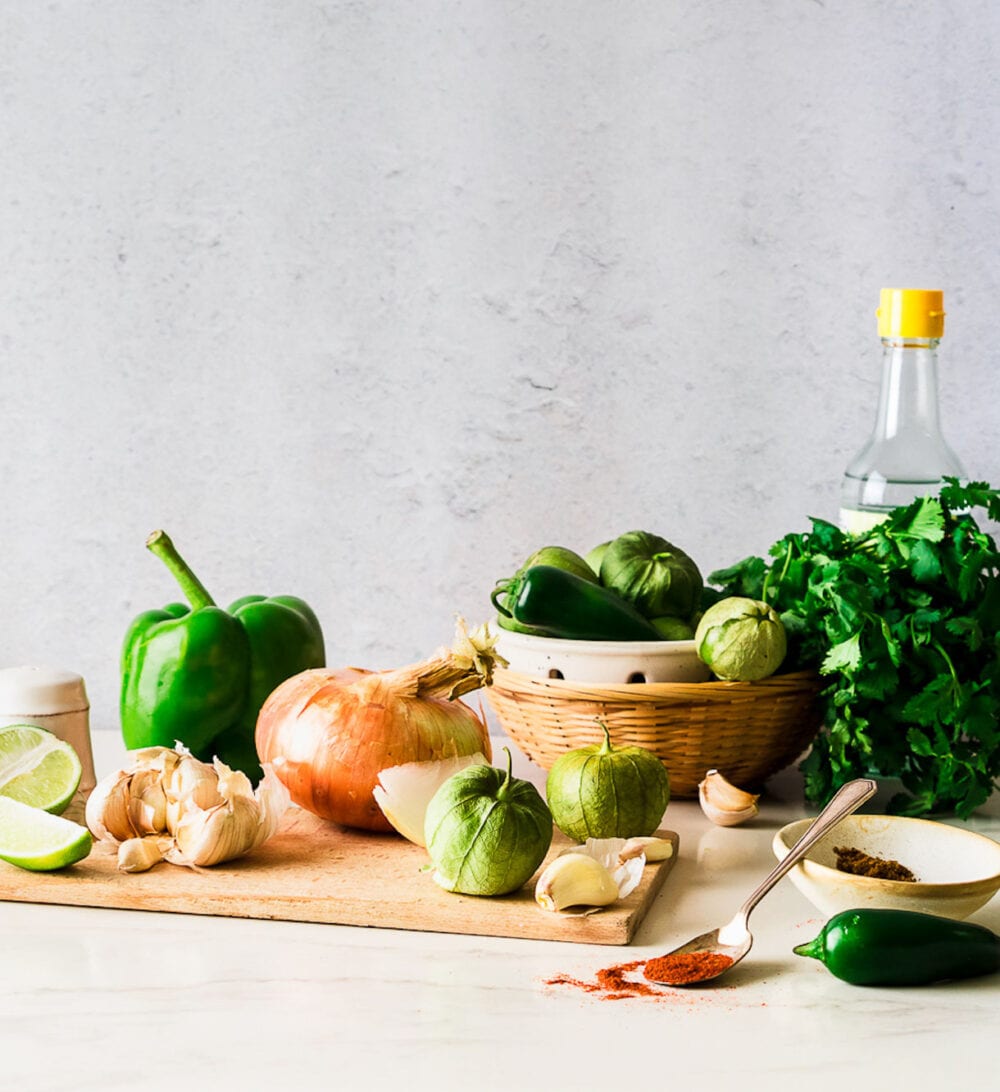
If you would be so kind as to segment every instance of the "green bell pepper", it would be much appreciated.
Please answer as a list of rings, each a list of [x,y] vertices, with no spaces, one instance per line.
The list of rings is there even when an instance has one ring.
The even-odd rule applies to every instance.
[[[970,978],[1000,971],[1000,937],[984,926],[911,911],[884,909],[856,909],[841,912],[829,920],[815,939],[792,949],[797,955],[819,959],[837,978],[855,985],[888,986],[924,985],[940,981]]]
[[[498,582],[490,598],[501,619],[512,618],[521,631],[543,636],[580,640],[635,641],[658,641],[663,639],[659,631],[630,604],[613,591],[566,570],[547,565],[534,565],[520,570],[511,580]]]
[[[124,639],[121,664],[120,716],[124,741],[128,750],[156,746],[173,747],[178,741],[206,762],[215,756],[256,780],[262,775],[254,741],[256,721],[262,703],[280,683],[303,670],[325,666],[324,642],[318,618],[303,600],[290,596],[244,596],[225,609],[219,608],[163,531],[155,531],[145,544],[172,572],[190,605],[171,603],[162,609],[145,611],[133,620]]]

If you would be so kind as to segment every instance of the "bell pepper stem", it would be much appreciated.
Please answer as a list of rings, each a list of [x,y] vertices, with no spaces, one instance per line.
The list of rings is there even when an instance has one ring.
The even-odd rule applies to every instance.
[[[163,530],[156,530],[146,539],[146,547],[165,564],[174,577],[193,610],[216,605],[214,600],[177,551],[169,536]]]

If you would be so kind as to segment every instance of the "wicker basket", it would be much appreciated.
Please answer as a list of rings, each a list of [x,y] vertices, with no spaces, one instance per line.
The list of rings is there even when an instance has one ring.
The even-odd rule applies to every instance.
[[[718,769],[733,783],[748,789],[758,789],[766,779],[795,761],[815,738],[820,722],[816,699],[822,684],[812,672],[788,673],[752,683],[719,682],[594,685],[498,670],[486,693],[503,729],[529,758],[547,770],[563,752],[596,742],[602,737],[596,719],[606,722],[614,744],[637,744],[655,753],[669,770],[672,797],[696,797],[698,785],[708,769]]]

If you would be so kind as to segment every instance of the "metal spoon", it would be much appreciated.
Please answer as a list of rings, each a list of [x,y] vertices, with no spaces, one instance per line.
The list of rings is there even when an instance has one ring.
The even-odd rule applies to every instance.
[[[748,928],[749,915],[759,902],[809,850],[819,839],[844,818],[853,812],[876,792],[877,783],[869,779],[857,779],[843,785],[785,856],[749,897],[730,922],[719,928],[698,936],[668,953],[662,959],[694,953],[717,954],[720,960],[702,959],[705,968],[685,973],[666,967],[661,970],[654,961],[648,961],[644,973],[650,981],[666,985],[698,985],[716,978],[740,961],[750,950],[753,938]],[[654,973],[650,974],[650,962]]]

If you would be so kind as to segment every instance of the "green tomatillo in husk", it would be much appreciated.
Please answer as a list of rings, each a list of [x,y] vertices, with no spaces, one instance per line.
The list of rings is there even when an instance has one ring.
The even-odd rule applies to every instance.
[[[570,572],[584,579],[597,583],[597,576],[586,560],[573,550],[558,546],[547,546],[533,552],[520,567],[519,572],[536,565],[547,565]]]
[[[672,641],[693,639],[696,627],[686,620],[671,616],[666,615],[649,619],[651,623],[658,631],[664,640]]]
[[[591,549],[584,557],[587,563],[593,570],[599,577],[601,564],[611,540],[609,540],[599,544]]]
[[[651,835],[658,827],[669,801],[669,775],[661,761],[647,749],[632,745],[613,747],[606,723],[598,721],[605,737],[601,743],[578,748],[561,755],[552,766],[547,777],[546,797],[554,822],[570,838],[582,843],[591,838],[628,838]]]
[[[613,540],[604,551],[600,564],[600,582],[615,591],[634,606],[648,619],[668,615],[688,619],[699,607],[703,580],[696,563],[682,550],[660,536],[645,531],[631,531]]]
[[[552,837],[552,818],[539,792],[530,782],[511,777],[511,753],[504,747],[508,763],[505,771],[489,766],[471,766],[451,776],[432,797],[425,815],[425,842],[435,870],[434,880],[448,891],[479,896],[503,895],[518,890],[530,879],[548,852]]]
[[[705,611],[696,629],[695,638],[698,655],[717,677],[726,681],[755,681],[771,676],[781,665],[787,652],[787,638],[785,628],[777,612],[762,601],[734,596],[720,600]]]

